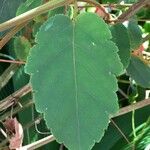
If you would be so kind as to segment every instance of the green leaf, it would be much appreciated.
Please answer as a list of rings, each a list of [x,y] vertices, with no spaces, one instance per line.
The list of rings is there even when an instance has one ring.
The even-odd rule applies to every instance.
[[[37,7],[42,4],[43,0],[27,0],[26,2],[21,5],[20,6],[17,11],[16,15],[19,15],[34,8]]]
[[[124,66],[125,70],[129,64],[130,58],[130,43],[127,29],[123,26],[125,25],[119,24],[118,24],[116,25],[111,26],[111,31],[113,38],[114,39],[112,39],[115,44],[116,42],[116,44],[118,47],[119,51],[118,53],[120,57],[121,61]]]
[[[137,23],[134,21],[130,21],[127,28],[128,28],[129,35],[130,41],[131,50],[135,50],[141,45],[142,41],[142,32],[139,27]]]
[[[144,25],[144,28],[146,32],[150,32],[150,22],[146,22]]]
[[[144,88],[149,88],[150,86],[150,67],[142,61],[137,57],[136,56],[132,56],[131,59],[130,64],[127,69],[127,73],[131,76],[131,78],[135,80],[135,82],[141,86],[146,87]]]
[[[114,114],[118,109],[117,97],[115,92],[117,91],[117,81],[114,75],[119,75],[122,71],[122,65],[117,54],[118,49],[111,40],[111,35],[108,27],[101,18],[94,14],[90,13],[83,13],[78,16],[75,22],[73,22],[67,17],[63,15],[57,15],[49,19],[41,28],[36,39],[37,44],[31,50],[26,66],[26,72],[31,74],[31,83],[34,91],[33,95],[37,109],[45,114],[45,118],[49,127],[59,143],[63,143],[71,150],[87,150],[91,149],[95,142],[99,142],[104,134],[104,131],[108,126],[110,114]]]
[[[23,36],[18,36],[20,37],[16,37],[14,41],[14,48],[17,58],[20,60],[26,61],[27,57],[29,53],[30,47],[31,49],[31,44],[28,40],[28,39]]]
[[[65,11],[65,7],[59,7],[59,8],[49,11],[48,16],[49,17],[51,17],[57,14],[63,14]]]

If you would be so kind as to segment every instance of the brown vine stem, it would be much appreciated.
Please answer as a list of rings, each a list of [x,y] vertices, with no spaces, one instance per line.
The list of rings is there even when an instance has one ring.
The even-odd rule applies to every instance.
[[[137,13],[140,9],[149,3],[149,0],[140,0],[136,3],[135,3],[130,7],[128,7],[130,8],[126,11],[121,15],[120,15],[116,21],[116,23],[121,23],[127,20],[132,16]]]
[[[0,51],[6,43],[19,31],[28,23],[24,23],[22,24],[21,24],[15,27],[6,34],[0,41]]]
[[[31,11],[28,11],[20,15],[5,22],[1,24],[0,25],[0,31],[3,31],[19,25],[31,20],[32,19],[36,16],[40,15],[50,10],[66,5],[72,2],[72,0],[52,0],[40,6],[30,10]]]
[[[31,100],[27,100],[26,102],[22,103],[22,105],[23,107],[18,106],[13,109],[12,115],[18,114],[17,113],[22,111],[31,106],[35,104],[34,103],[33,100],[29,99]],[[1,114],[0,121],[1,121],[5,120],[7,116],[8,117],[11,117],[11,114],[9,110],[8,112],[7,112],[2,115]]]
[[[8,108],[17,103],[19,98],[22,97],[30,92],[31,92],[32,89],[30,85],[28,84],[26,85],[9,96],[4,99],[0,101],[0,111],[2,111]]]
[[[112,118],[120,116],[128,113],[134,110],[136,110],[150,105],[150,99],[145,99],[140,101],[125,107],[121,108],[118,113],[113,116],[112,117]]]

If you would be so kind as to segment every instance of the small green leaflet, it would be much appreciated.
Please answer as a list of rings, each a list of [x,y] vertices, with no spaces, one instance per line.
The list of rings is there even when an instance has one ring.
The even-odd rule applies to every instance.
[[[23,36],[18,36],[20,37],[16,37],[14,40],[14,47],[15,53],[18,59],[24,61],[26,61],[26,59],[29,53],[29,51],[32,46],[28,39],[27,38]]]
[[[27,0],[21,5],[20,6],[18,9],[16,14],[17,16],[30,10],[41,5],[43,1],[44,0]]]
[[[130,50],[132,51],[137,49],[142,43],[142,32],[138,25],[135,21],[130,21],[127,27],[129,35],[130,43],[130,48],[131,46]]]
[[[51,17],[40,29],[36,38],[36,45],[31,49],[26,66],[26,72],[31,75],[31,82],[34,93],[33,94],[35,101],[36,107],[39,111],[44,113],[47,124],[55,138],[60,143],[64,143],[69,150],[90,150],[96,142],[99,142],[103,135],[109,123],[110,115],[116,113],[118,110],[117,96],[115,92],[118,90],[117,81],[115,76],[121,74],[123,70],[123,67],[117,53],[118,50],[114,43],[110,40],[112,38],[108,27],[101,18],[99,18],[96,14],[90,13],[85,13],[78,15],[75,22],[71,21],[69,17],[62,15],[56,15],[55,17]]]
[[[149,66],[142,61],[137,57],[136,56],[132,56],[130,62],[130,64],[127,69],[127,72],[133,80],[135,80],[136,83],[141,86],[146,88],[150,88],[150,66]]]

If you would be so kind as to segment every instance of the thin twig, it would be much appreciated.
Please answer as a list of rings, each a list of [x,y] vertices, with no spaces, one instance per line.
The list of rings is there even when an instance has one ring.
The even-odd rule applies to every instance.
[[[2,133],[5,138],[7,138],[7,135],[5,131],[1,128],[0,129],[1,134]]]
[[[19,67],[19,65],[15,64],[11,64],[3,73],[0,77],[0,90],[4,87],[15,73],[16,71]]]
[[[110,120],[113,124],[123,137],[126,141],[129,145],[130,143],[130,142],[126,136],[118,126],[113,120],[114,119],[110,119]]]
[[[10,63],[19,64],[25,64],[27,62],[22,61],[10,60],[0,59],[0,62]]]
[[[31,92],[32,89],[30,85],[28,84],[26,85],[9,96],[4,99],[0,101],[0,111],[2,111],[10,107],[14,104],[17,103],[18,99],[18,98],[22,97],[30,92]]]
[[[148,4],[149,0],[140,0],[136,3],[135,3],[130,7],[128,7],[130,8],[126,11],[121,15],[120,15],[116,21],[116,23],[121,23],[127,20],[132,16],[135,14],[143,7],[147,4]]]
[[[15,27],[6,34],[2,39],[1,41],[0,39],[0,49],[2,49],[5,44],[19,31],[26,25],[26,23],[22,23],[24,24],[21,24]]]
[[[146,19],[142,18],[144,19],[140,18],[135,19],[140,22],[144,22],[148,21],[149,23],[150,19],[148,18],[144,18]]]
[[[118,88],[119,93],[120,93],[127,99],[129,99],[128,95],[123,91],[121,90],[123,89]]]
[[[16,60],[11,56],[6,54],[0,53],[0,57],[2,57],[12,60]]]
[[[48,11],[49,11],[56,8],[63,6],[72,2],[72,0],[52,0],[40,6],[30,10],[31,11],[28,11],[20,15],[5,22],[1,24],[0,25],[0,31],[3,31],[19,25],[31,20],[32,19],[37,16],[47,12]]]
[[[150,105],[150,99],[144,99],[146,100],[142,100],[140,101],[125,107],[121,108],[118,113],[113,116],[112,117],[112,118],[120,116],[128,113],[134,110],[136,110]]]
[[[40,114],[40,115],[30,122],[29,122],[22,128],[25,130],[29,128],[34,126],[35,124],[35,122],[40,122],[43,118],[44,120],[43,115]]]
[[[133,21],[137,21],[142,22],[150,21],[150,19],[144,19],[136,18],[132,18]],[[107,21],[111,22],[109,23],[114,22],[118,23],[117,20],[118,19],[111,19]]]
[[[118,79],[118,82],[126,84],[130,84],[130,81],[121,79]]]
[[[59,148],[59,150],[64,150],[64,145],[62,143]]]
[[[150,40],[150,34],[149,34],[142,39],[142,43],[146,42],[146,41]]]
[[[117,4],[111,3],[113,4],[109,3],[111,4],[100,4],[104,7],[130,7],[134,4]]]
[[[22,111],[31,106],[34,104],[33,100],[28,100],[28,101],[23,103],[23,105],[22,103],[23,107],[18,106],[13,109],[12,115],[14,115],[20,112],[21,111]],[[6,119],[6,117],[10,117],[11,113],[10,115],[10,111],[7,112],[0,116],[0,120],[2,121]]]
[[[111,4],[100,4],[101,6],[106,7],[114,8],[119,7],[124,7],[122,8],[126,7],[129,7],[133,5],[134,4],[113,4],[109,3]],[[85,8],[92,7],[96,7],[93,5],[86,5],[84,6],[77,6],[80,8]],[[79,1],[80,0],[78,0],[78,1]],[[95,1],[94,0],[94,2],[95,2]]]

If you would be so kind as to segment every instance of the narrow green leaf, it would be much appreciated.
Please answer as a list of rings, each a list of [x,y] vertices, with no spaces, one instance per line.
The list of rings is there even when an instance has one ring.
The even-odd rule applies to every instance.
[[[14,48],[17,58],[20,60],[26,61],[27,57],[29,53],[30,48],[32,47],[30,42],[27,40],[29,39],[27,39],[23,36],[18,36],[20,37],[16,37],[14,41]]]
[[[138,58],[139,57],[132,56],[131,59],[130,64],[127,69],[128,74],[132,77],[131,78],[135,80],[135,82],[141,86],[146,87],[144,88],[149,88],[150,86],[150,67]]]
[[[37,109],[45,114],[45,118],[49,127],[59,143],[63,143],[71,150],[87,150],[91,149],[95,142],[99,142],[104,134],[104,131],[108,126],[110,114],[115,113],[118,109],[117,97],[115,92],[117,91],[117,81],[114,75],[119,75],[122,71],[122,65],[117,54],[118,49],[111,40],[111,35],[108,27],[101,18],[94,14],[90,13],[83,13],[78,16],[75,22],[73,22],[67,17],[63,15],[57,15],[51,18],[41,27],[36,40],[37,44],[32,48],[26,66],[26,72],[31,74],[31,81],[32,87],[35,92],[33,94]]]
[[[123,26],[125,25],[119,24],[118,24],[116,25],[111,26],[111,31],[113,38],[114,39],[112,39],[115,44],[116,42],[116,44],[118,47],[119,51],[118,53],[120,57],[121,61],[124,66],[125,70],[129,64],[130,58],[130,43],[127,29]]]

